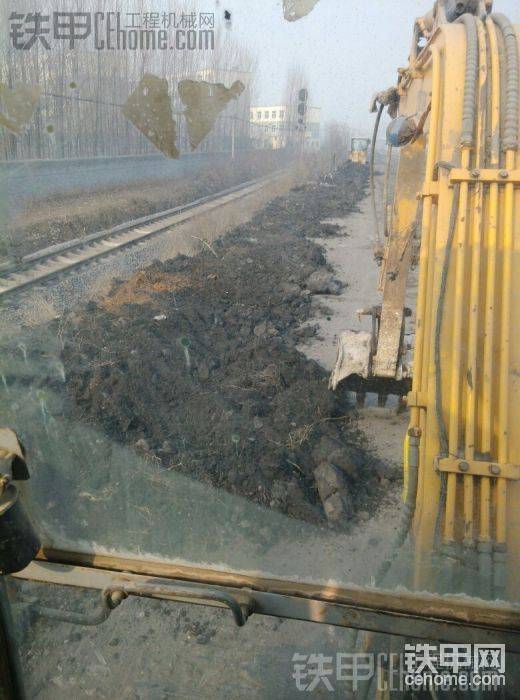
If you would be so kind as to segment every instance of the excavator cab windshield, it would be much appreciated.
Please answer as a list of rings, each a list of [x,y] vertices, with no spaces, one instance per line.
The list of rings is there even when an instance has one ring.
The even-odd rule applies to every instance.
[[[520,275],[517,270],[520,235],[520,14],[515,0],[439,2],[366,3],[358,8],[338,0],[215,0],[148,7],[138,2],[52,4],[46,0],[37,7],[2,3],[0,91],[0,698],[299,698],[303,692],[321,697],[450,697],[450,693],[518,695],[520,512]]]

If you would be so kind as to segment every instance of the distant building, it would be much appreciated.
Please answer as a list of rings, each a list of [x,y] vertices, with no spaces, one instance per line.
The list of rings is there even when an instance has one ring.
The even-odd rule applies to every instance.
[[[255,147],[265,149],[277,149],[284,148],[287,140],[286,107],[282,105],[277,105],[273,106],[252,106],[250,109],[250,121],[254,125],[250,130],[251,138]]]
[[[293,138],[296,133],[296,124],[290,124],[288,120],[288,113],[286,105],[276,105],[272,106],[251,106],[250,111],[250,121],[252,125],[250,133],[254,147],[266,149],[278,149],[286,147],[290,134]],[[320,132],[321,108],[309,107],[307,113],[307,117],[304,146],[306,151],[315,151],[320,149]]]

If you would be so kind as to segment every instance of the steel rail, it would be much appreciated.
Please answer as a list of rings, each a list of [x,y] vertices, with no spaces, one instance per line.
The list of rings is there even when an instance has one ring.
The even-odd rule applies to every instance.
[[[163,233],[176,226],[198,215],[203,214],[252,194],[278,178],[285,171],[278,171],[268,176],[245,182],[176,207],[132,220],[103,231],[90,234],[84,237],[49,247],[25,256],[17,266],[13,265],[0,269],[0,297],[13,293],[51,278],[68,272],[80,266],[113,254]]]

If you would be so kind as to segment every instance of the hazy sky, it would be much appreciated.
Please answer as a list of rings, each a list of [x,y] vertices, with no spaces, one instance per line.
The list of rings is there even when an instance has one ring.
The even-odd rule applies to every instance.
[[[331,118],[348,121],[353,127],[370,128],[373,119],[367,114],[370,99],[374,92],[395,84],[398,66],[406,65],[415,17],[425,14],[433,5],[432,0],[320,0],[310,14],[294,23],[283,20],[282,0],[212,0],[219,12],[227,9],[232,12],[232,26],[230,31],[248,45],[259,58],[260,82],[260,101],[277,104],[282,98],[287,66],[298,63],[304,67],[309,78],[312,105],[321,107],[324,121]],[[516,0],[495,0],[495,10],[507,14],[513,22],[520,24],[520,3]],[[209,8],[211,0],[199,3]]]

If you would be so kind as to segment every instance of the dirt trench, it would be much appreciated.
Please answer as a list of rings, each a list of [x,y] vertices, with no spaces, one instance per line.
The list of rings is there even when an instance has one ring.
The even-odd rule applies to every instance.
[[[117,281],[105,299],[70,313],[60,327],[64,342],[62,358],[67,380],[69,410],[76,418],[100,425],[111,438],[131,446],[167,470],[174,470],[311,523],[327,522],[343,529],[355,521],[357,512],[373,505],[379,494],[380,464],[364,443],[346,392],[330,392],[327,371],[296,348],[303,336],[317,333],[316,325],[303,324],[315,317],[317,295],[336,293],[341,289],[314,237],[341,235],[338,228],[320,223],[325,219],[350,213],[366,192],[367,169],[348,163],[333,176],[307,183],[272,201],[247,224],[240,226],[211,245],[201,245],[200,254],[154,263],[125,281]],[[325,304],[319,304],[320,313],[328,313]]]

